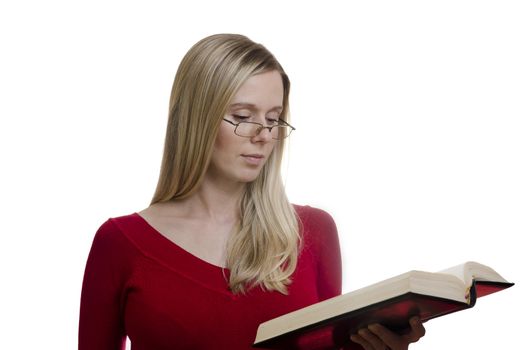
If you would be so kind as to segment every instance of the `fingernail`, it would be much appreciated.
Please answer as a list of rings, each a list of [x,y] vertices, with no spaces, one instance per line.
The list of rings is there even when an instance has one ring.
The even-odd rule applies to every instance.
[[[366,327],[371,330],[376,330],[380,328],[380,325],[378,324],[371,324]]]

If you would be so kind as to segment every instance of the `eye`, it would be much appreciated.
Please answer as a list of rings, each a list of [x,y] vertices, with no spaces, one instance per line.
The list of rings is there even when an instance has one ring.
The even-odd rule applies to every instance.
[[[249,118],[250,118],[250,116],[238,115],[233,114],[232,116],[236,119],[239,120],[245,120]]]

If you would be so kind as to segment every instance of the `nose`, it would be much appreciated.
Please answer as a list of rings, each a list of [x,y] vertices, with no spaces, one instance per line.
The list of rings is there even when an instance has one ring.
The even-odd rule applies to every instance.
[[[262,126],[257,130],[256,134],[252,139],[253,142],[269,142],[273,140],[271,130],[266,127]]]

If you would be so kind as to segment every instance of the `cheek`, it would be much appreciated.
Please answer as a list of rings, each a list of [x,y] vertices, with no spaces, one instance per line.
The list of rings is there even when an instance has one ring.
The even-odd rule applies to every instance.
[[[277,142],[275,141],[273,141],[269,143],[268,146],[269,154],[271,154],[274,150],[277,144]]]
[[[233,138],[236,137],[233,132],[232,130],[227,130],[224,128],[220,128],[216,137],[214,146],[215,148],[215,153],[233,150],[235,148],[237,140]]]

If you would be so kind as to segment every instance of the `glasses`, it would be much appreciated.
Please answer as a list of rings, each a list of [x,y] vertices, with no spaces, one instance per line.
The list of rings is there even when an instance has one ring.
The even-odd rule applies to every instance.
[[[287,138],[295,128],[282,119],[278,119],[281,124],[274,125],[269,127],[257,122],[245,122],[245,121],[236,123],[224,118],[223,120],[235,126],[234,133],[239,136],[251,138],[256,136],[260,134],[263,129],[268,129],[273,139],[277,140],[281,140]]]

